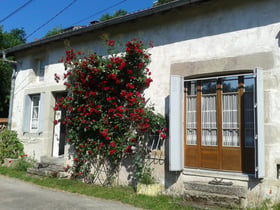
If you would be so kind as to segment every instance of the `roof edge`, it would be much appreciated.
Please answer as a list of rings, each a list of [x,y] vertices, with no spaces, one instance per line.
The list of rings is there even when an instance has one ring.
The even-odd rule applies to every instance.
[[[173,9],[179,7],[209,0],[176,0],[178,1],[171,2],[153,7],[152,7],[148,9],[137,12],[130,14],[118,17],[105,21],[91,25],[72,31],[70,31],[55,35],[51,37],[45,38],[35,41],[10,48],[3,50],[7,55],[15,53],[19,51],[49,43],[75,36],[88,32],[109,27],[113,25],[119,24],[145,17],[155,14]],[[0,54],[2,57],[2,53],[0,50]]]

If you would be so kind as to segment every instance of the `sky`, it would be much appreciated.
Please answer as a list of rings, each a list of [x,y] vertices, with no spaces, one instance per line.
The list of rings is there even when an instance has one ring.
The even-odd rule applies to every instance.
[[[152,7],[154,0],[0,0],[0,26],[2,26],[4,31],[8,32],[12,29],[17,28],[23,28],[26,33],[27,43],[31,42],[37,39],[44,37],[46,33],[56,27],[67,28],[71,26],[87,26],[92,20],[99,20],[103,13],[108,13],[111,15],[116,11],[120,9],[126,10],[128,13],[132,13]]]

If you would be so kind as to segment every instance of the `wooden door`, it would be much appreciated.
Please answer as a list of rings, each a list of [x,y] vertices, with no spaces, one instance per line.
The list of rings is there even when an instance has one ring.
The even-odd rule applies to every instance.
[[[184,147],[185,167],[225,170],[224,171],[250,172],[254,164],[253,149],[245,146],[245,141],[251,133],[252,122],[249,122],[249,128],[244,122],[244,116],[248,119],[253,119],[244,114],[244,96],[251,93],[245,91],[243,76],[234,76],[230,77],[201,80],[189,81],[185,83],[185,142]],[[253,114],[248,112],[248,106],[251,111],[252,109],[250,98],[247,97],[246,105],[247,109],[246,113],[251,116]],[[245,134],[246,128],[248,133]],[[248,156],[244,155],[248,152]]]

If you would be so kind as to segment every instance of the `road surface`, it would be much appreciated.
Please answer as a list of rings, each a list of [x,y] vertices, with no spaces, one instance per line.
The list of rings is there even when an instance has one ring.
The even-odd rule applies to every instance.
[[[123,204],[119,202],[111,201],[79,195],[46,188],[42,187],[36,185],[0,175],[0,210],[62,210],[84,210],[89,209],[96,210],[94,209],[103,210],[132,210],[137,208],[127,205]]]

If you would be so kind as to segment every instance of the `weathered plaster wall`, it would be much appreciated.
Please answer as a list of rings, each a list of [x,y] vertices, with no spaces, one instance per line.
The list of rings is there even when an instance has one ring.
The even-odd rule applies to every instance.
[[[231,1],[217,0],[196,5],[192,5],[185,9],[179,8],[170,12],[156,15],[114,27],[110,29],[106,29],[87,34],[83,36],[74,37],[68,40],[75,49],[88,49],[101,54],[105,52],[99,37],[103,33],[110,33],[112,38],[125,41],[132,38],[141,38],[144,42],[153,41],[155,47],[149,49],[152,61],[149,67],[151,69],[153,82],[145,94],[155,106],[157,111],[163,114],[168,112],[169,80],[170,74],[178,74],[186,76],[192,76],[200,74],[248,71],[258,67],[264,68],[265,122],[266,177],[267,183],[271,180],[276,181],[276,164],[280,164],[280,114],[279,104],[277,100],[280,96],[279,80],[280,54],[279,45],[280,17],[279,13],[280,1],[276,0],[267,1],[263,0],[255,1]],[[63,65],[56,63],[64,53],[63,43],[56,43],[17,56],[22,63],[19,67],[16,83],[14,110],[12,122],[12,128],[18,131],[20,138],[31,147],[26,147],[27,152],[38,151],[36,156],[47,155],[51,154],[52,128],[52,122],[54,99],[49,91],[62,90],[63,86],[56,84],[53,80],[53,73],[63,74]],[[42,135],[23,135],[21,131],[23,120],[23,98],[25,94],[32,92],[36,93],[42,91],[48,92],[48,106],[46,110],[48,123],[46,130]],[[182,174],[168,173],[168,163],[161,172],[165,185],[181,193],[184,179]],[[40,56],[46,56],[48,64],[44,82],[37,82],[32,67],[34,59],[30,53]],[[251,189],[253,199],[256,188]]]

